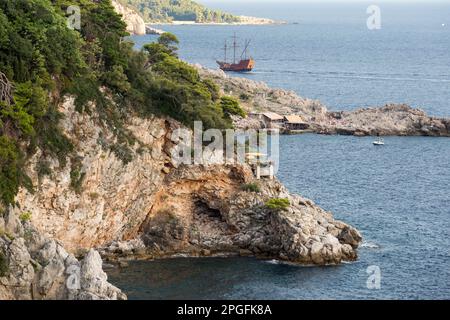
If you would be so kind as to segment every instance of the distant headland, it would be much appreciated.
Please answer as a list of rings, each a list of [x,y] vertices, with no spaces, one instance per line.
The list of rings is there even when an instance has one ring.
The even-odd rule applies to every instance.
[[[187,25],[257,25],[284,24],[287,22],[264,18],[235,15],[217,10],[213,10],[195,2],[190,0],[181,0],[174,3],[168,0],[161,0],[150,2],[142,0],[113,0],[112,2],[117,12],[123,16],[123,20],[127,23],[127,28],[128,32],[138,35],[142,35],[146,33],[146,24],[147,26],[147,33],[153,33],[152,28],[148,26],[154,24]]]

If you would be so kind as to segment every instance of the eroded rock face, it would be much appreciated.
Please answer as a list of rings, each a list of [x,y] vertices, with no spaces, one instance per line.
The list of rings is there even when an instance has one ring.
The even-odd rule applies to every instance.
[[[16,198],[23,212],[30,212],[32,224],[45,235],[58,240],[68,252],[73,253],[95,247],[106,247],[109,253],[132,254],[149,250],[152,255],[163,256],[176,253],[196,254],[229,252],[236,253],[241,252],[305,263],[326,264],[355,259],[356,249],[361,237],[355,229],[333,219],[332,215],[324,211],[307,200],[291,194],[276,180],[253,181],[254,177],[249,167],[240,165],[184,166],[178,167],[171,162],[170,153],[172,145],[171,132],[180,125],[172,120],[156,118],[142,119],[130,116],[123,129],[132,134],[137,141],[130,151],[133,156],[126,165],[112,149],[117,138],[100,118],[92,106],[90,114],[76,112],[72,99],[67,99],[59,109],[65,116],[61,123],[64,132],[74,143],[75,153],[65,166],[37,152],[29,162],[27,172],[37,189],[33,194],[22,188]],[[264,203],[271,198],[287,198],[291,202],[287,210],[275,211],[267,209]],[[78,169],[84,177],[76,191],[73,187],[71,179],[74,157],[78,162]],[[38,164],[43,161],[50,163],[51,175],[38,177]],[[261,193],[243,192],[242,185],[252,182],[260,184]],[[45,278],[52,279],[59,275],[49,272]],[[8,223],[8,229],[21,228],[13,223]],[[50,246],[44,253],[53,250]]]
[[[311,201],[289,193],[282,184],[275,180],[263,180],[255,181],[249,168],[245,166],[217,166],[199,167],[185,166],[173,171],[167,176],[165,186],[158,194],[148,217],[142,228],[144,243],[157,255],[164,255],[176,253],[183,253],[196,255],[220,253],[236,253],[245,252],[268,258],[274,258],[308,264],[332,264],[356,259],[356,249],[361,239],[359,232],[351,226],[333,219],[332,215],[315,205]],[[289,199],[290,205],[286,210],[273,210],[266,207],[265,202],[273,198],[282,198]],[[256,183],[261,191],[256,193],[243,191],[243,186],[248,183]]]
[[[123,20],[127,25],[127,31],[132,34],[137,35],[146,35],[146,26],[144,21],[141,16],[131,9],[121,4],[120,2],[113,0],[112,4],[116,12],[121,15]]]
[[[170,160],[167,151],[167,137],[172,121],[158,118],[141,119],[136,117],[131,117],[125,127],[138,141],[131,149],[132,160],[125,165],[113,148],[117,145],[117,139],[107,124],[103,123],[95,112],[91,114],[76,112],[73,99],[68,99],[60,106],[60,110],[65,116],[61,123],[63,130],[73,143],[76,151],[64,167],[57,160],[46,156],[38,152],[30,159],[27,172],[36,187],[34,194],[22,188],[16,198],[24,212],[28,211],[32,213],[31,221],[36,228],[48,236],[59,240],[69,252],[100,246],[115,240],[133,239],[152,206],[154,196],[160,188],[165,175],[164,171]],[[81,180],[78,190],[73,189],[71,174],[74,170],[74,161],[78,161],[76,169],[85,177]],[[38,177],[38,166],[47,162],[52,174]]]
[[[81,262],[66,251],[58,241],[45,237],[28,221],[20,221],[19,216],[21,211],[17,208],[10,208],[2,219],[0,217],[0,271],[0,300],[9,299],[27,300],[32,299],[58,299],[93,300],[126,299],[125,295],[117,288],[107,282],[107,277],[102,268],[102,261],[99,253],[94,250],[90,250]]]

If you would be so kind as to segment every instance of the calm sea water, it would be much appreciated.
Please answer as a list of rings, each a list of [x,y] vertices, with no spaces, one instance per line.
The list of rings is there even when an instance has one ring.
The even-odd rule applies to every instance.
[[[322,207],[333,212],[335,217],[352,224],[362,232],[364,239],[357,262],[330,267],[304,267],[246,258],[175,259],[132,263],[126,269],[109,271],[110,280],[124,290],[131,299],[253,299],[450,299],[450,138],[387,137],[385,147],[374,147],[370,137],[323,136],[310,134],[297,136],[281,136],[280,141],[281,162],[278,177],[290,190],[312,199]],[[423,108],[434,115],[450,115],[450,37],[450,6],[446,4],[403,6],[381,5],[383,26],[380,31],[370,32],[365,28],[365,5],[346,6],[286,4],[275,6],[263,3],[253,7],[220,4],[223,8],[242,14],[251,14],[298,22],[294,25],[245,27],[207,26],[163,26],[178,35],[182,41],[181,54],[186,60],[214,67],[214,58],[220,56],[220,42],[235,30],[243,36],[253,38],[253,53],[258,62],[257,69],[246,77],[265,81],[274,86],[292,89],[305,96],[320,99],[334,109],[351,109],[359,106],[383,104],[387,102],[406,102]],[[381,289],[369,290],[366,283],[369,276],[366,271],[369,266],[378,266],[381,271]],[[146,36],[134,39],[138,45],[155,38]]]
[[[290,190],[315,200],[322,207],[333,212],[335,217],[352,224],[362,232],[364,239],[357,262],[329,267],[302,267],[244,258],[179,259],[131,263],[130,267],[110,272],[110,280],[126,291],[131,299],[242,299],[364,299],[368,298],[419,299],[450,299],[450,139],[444,138],[410,137],[387,137],[385,147],[373,147],[371,137],[365,138],[338,136],[300,135],[302,136],[281,136],[281,164],[278,176]],[[367,268],[374,265],[381,269],[381,290],[367,290]]]
[[[383,2],[379,4],[381,12],[381,29],[370,31],[366,25],[368,3],[354,4],[313,4],[276,2],[276,4],[264,2],[245,3],[212,1],[210,6],[242,14],[249,14],[288,21],[291,24],[272,26],[156,26],[179,36],[181,43],[180,55],[184,60],[217,69],[216,59],[223,59],[222,47],[226,38],[229,44],[234,31],[242,39],[251,38],[251,54],[256,60],[256,69],[244,77],[264,81],[272,86],[296,91],[301,96],[318,99],[334,110],[347,110],[365,106],[380,106],[390,102],[405,103],[419,107],[436,116],[450,116],[450,2],[423,4],[391,4]],[[133,37],[138,46],[154,40],[155,36]]]

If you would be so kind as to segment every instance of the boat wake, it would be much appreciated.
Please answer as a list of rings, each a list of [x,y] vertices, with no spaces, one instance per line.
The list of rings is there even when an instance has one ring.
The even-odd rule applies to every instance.
[[[371,242],[364,242],[359,246],[362,248],[367,248],[376,249],[381,247],[375,243]]]

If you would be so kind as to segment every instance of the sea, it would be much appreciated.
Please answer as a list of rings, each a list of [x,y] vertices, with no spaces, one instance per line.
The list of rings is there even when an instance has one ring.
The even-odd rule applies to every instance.
[[[109,280],[127,293],[129,299],[450,299],[450,138],[416,137],[386,137],[384,147],[373,147],[371,137],[304,135],[280,136],[280,165],[277,177],[293,192],[303,195],[334,214],[335,218],[351,224],[361,231],[363,238],[357,261],[336,266],[301,266],[252,258],[176,258],[163,260],[130,262],[129,267],[108,269]],[[257,63],[252,73],[231,75],[265,82],[272,87],[293,90],[301,96],[319,100],[331,110],[353,110],[361,107],[380,106],[389,103],[406,103],[439,117],[450,117],[450,1],[402,2],[378,2],[381,29],[370,30],[367,25],[369,3],[306,2],[260,1],[207,1],[201,2],[209,6],[238,14],[264,17],[286,21],[288,24],[259,26],[188,25],[180,26],[161,25],[156,27],[174,33],[180,40],[180,58],[216,69],[215,61],[222,58],[225,38],[230,41],[235,31],[240,40],[251,39],[250,52]],[[155,40],[156,36],[132,36],[137,48]]]

